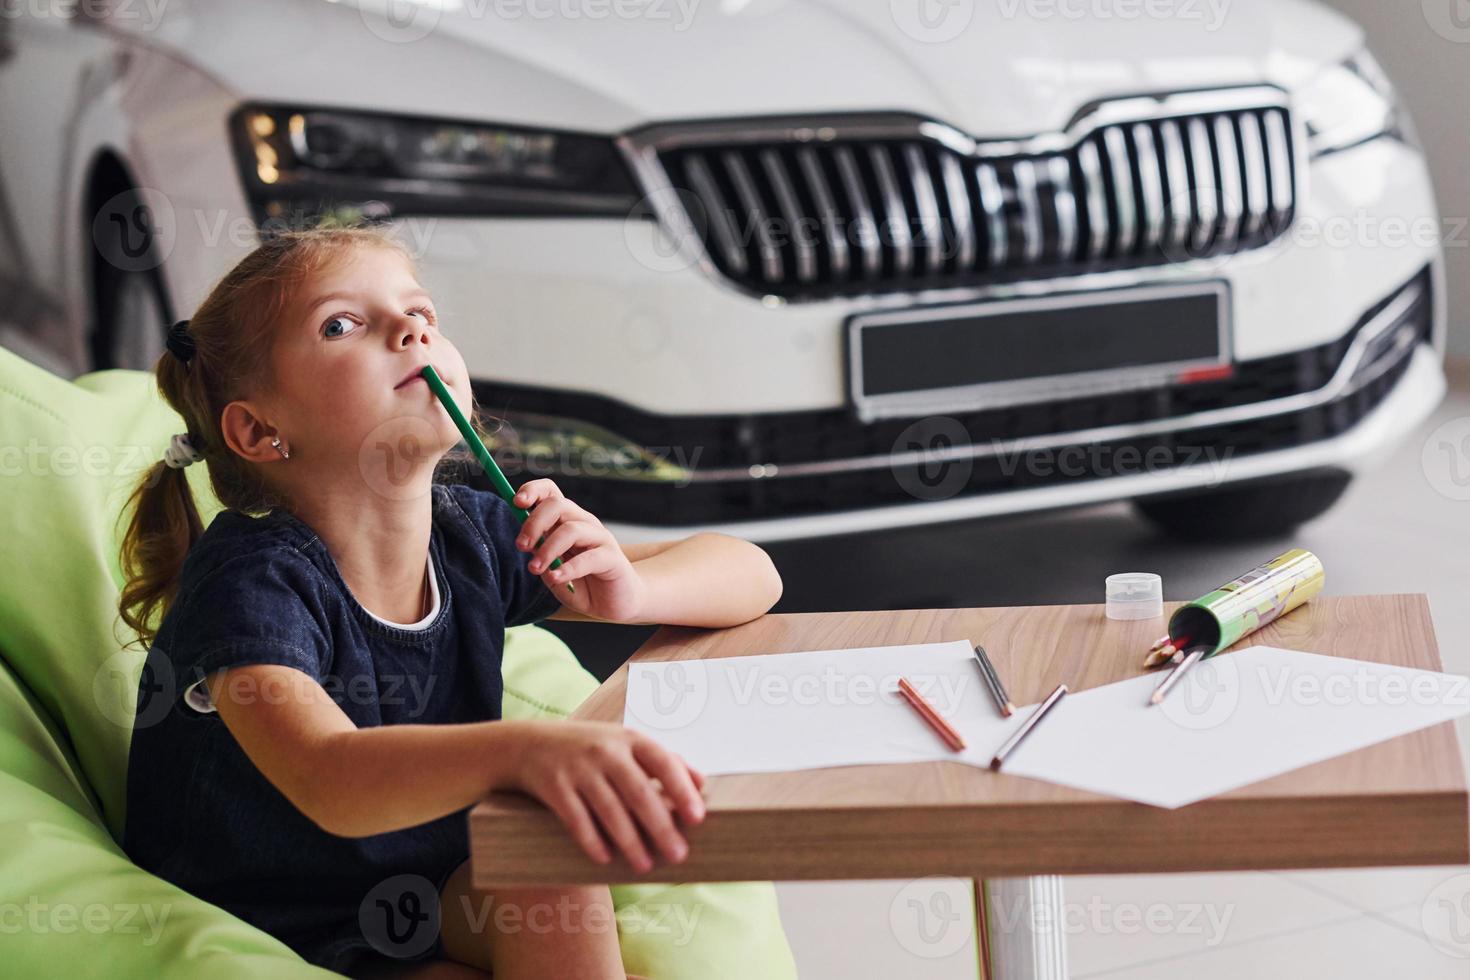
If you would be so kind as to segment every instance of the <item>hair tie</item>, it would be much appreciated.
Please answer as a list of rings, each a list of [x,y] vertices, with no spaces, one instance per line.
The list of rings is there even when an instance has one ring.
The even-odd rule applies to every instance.
[[[187,364],[194,355],[196,348],[192,337],[187,330],[189,323],[188,319],[178,320],[169,330],[166,341],[166,347],[178,360]]]
[[[169,468],[183,468],[204,458],[202,454],[194,448],[187,432],[174,435],[164,453],[163,460]]]

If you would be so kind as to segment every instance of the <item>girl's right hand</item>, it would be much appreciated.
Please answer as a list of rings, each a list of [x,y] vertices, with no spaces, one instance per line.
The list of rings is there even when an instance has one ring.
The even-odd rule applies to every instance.
[[[687,824],[700,823],[706,813],[701,793],[706,779],[674,753],[647,736],[617,723],[559,720],[533,726],[519,755],[519,786],[553,809],[585,852],[595,861],[606,864],[613,858],[597,826],[598,822],[639,873],[650,871],[654,863],[639,833],[640,825],[667,859],[678,864],[687,856],[689,846],[672,819],[677,812]]]

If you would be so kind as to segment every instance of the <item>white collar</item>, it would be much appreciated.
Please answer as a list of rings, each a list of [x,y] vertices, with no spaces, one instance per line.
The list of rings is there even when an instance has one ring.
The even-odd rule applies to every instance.
[[[387,620],[364,608],[373,618],[385,624],[395,628],[409,630],[421,630],[427,627],[438,615],[440,608],[440,594],[431,553],[428,558],[427,572],[431,597],[430,603],[431,607],[426,615],[420,620],[411,624],[405,624]]]

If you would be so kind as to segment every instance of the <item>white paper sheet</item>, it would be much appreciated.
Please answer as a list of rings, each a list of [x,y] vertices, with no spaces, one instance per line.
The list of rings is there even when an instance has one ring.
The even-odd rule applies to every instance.
[[[1154,673],[1068,696],[1010,757],[1005,771],[1163,807],[1177,807],[1415,730],[1470,713],[1470,682],[1459,676],[1258,646],[1203,661],[1160,706],[1148,707],[1146,699],[1163,675]],[[624,723],[656,738],[706,774],[800,770],[836,766],[949,759],[982,767],[1035,706],[1022,707],[1012,719],[1001,718],[985,687],[967,641],[630,665]],[[897,676],[905,675],[965,738],[967,749],[951,752],[896,692]]]
[[[653,736],[707,775],[957,758],[896,692],[898,675],[904,675],[963,736],[971,750],[990,753],[1020,721],[1001,718],[983,683],[969,643],[954,642],[630,665],[624,723]]]
[[[1146,703],[1162,675],[1150,674],[1068,696],[1007,760],[1006,771],[1172,809],[1469,713],[1470,687],[1465,677],[1257,645],[1205,660],[1157,707]]]

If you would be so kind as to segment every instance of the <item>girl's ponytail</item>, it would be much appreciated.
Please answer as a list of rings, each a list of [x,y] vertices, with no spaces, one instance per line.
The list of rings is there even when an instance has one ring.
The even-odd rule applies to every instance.
[[[181,569],[190,548],[203,532],[203,525],[184,467],[171,467],[161,459],[152,465],[129,497],[124,512],[132,512],[121,548],[121,565],[126,581],[120,596],[120,616],[138,636],[138,642],[146,647],[151,644],[156,631],[154,625],[175,598]]]

